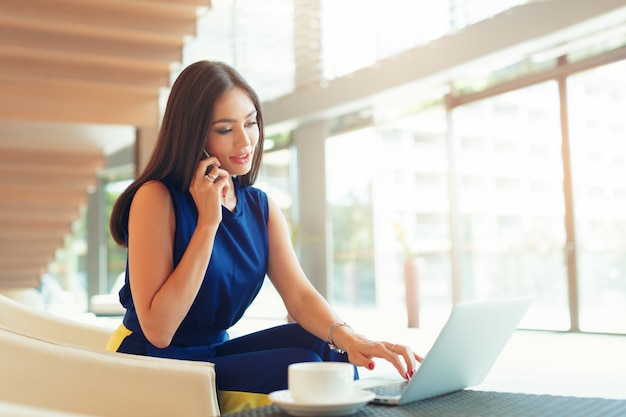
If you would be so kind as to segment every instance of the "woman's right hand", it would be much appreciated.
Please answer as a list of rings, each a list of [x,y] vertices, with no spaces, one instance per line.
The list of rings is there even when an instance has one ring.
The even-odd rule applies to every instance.
[[[221,164],[216,157],[211,156],[200,161],[197,166],[190,188],[190,192],[196,205],[198,212],[198,224],[204,223],[212,225],[218,225],[222,219],[222,200],[225,200],[231,186],[230,181],[230,174],[226,171],[220,168]]]

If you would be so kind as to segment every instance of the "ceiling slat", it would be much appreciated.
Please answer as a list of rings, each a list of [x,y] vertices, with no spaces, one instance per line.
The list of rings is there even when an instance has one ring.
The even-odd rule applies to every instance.
[[[9,46],[56,51],[70,51],[74,53],[97,54],[105,56],[133,58],[171,62],[181,62],[182,58],[183,37],[165,34],[161,32],[145,32],[87,26],[82,24],[65,24],[47,20],[36,21],[17,18],[10,18],[0,15],[0,39],[10,39]]]
[[[45,265],[49,261],[49,257],[43,257],[35,258],[34,263],[32,258],[23,256],[7,258],[3,258],[0,254],[0,261],[7,269],[11,271],[20,270],[41,270],[41,264]]]
[[[195,34],[197,17],[195,7],[184,7],[166,2],[160,3],[145,3],[120,0],[54,0],[3,0],[0,4],[0,12],[5,16],[15,18],[19,17],[25,19],[54,21],[71,25],[79,22],[84,26],[152,32],[175,35],[179,38]]]
[[[47,253],[52,249],[62,246],[64,242],[62,237],[46,237],[48,238],[38,239],[36,242],[23,240],[18,240],[0,239],[0,251],[5,254],[14,253],[18,253],[24,251],[29,251],[34,253],[41,252]]]
[[[171,69],[171,65],[164,62],[140,60],[132,58],[112,58],[94,54],[79,54],[38,49],[16,48],[4,46],[0,46],[0,62],[4,63],[0,68],[0,75],[7,77],[35,78],[40,79],[44,77],[54,80],[80,81],[105,84],[110,84],[114,83],[131,86],[147,86],[157,89],[168,83]]]
[[[18,288],[36,288],[40,286],[41,280],[39,274],[35,275],[31,273],[19,273],[20,271],[12,273],[0,273],[0,284],[3,286],[1,287],[7,289]]]
[[[0,187],[0,193],[5,198],[24,204],[29,204],[33,202],[50,201],[67,201],[78,206],[85,203],[87,199],[87,192],[71,190],[67,191],[51,190],[39,190],[37,195],[33,196],[31,190],[26,190],[22,188],[12,187]]]
[[[89,149],[87,151],[73,152],[67,152],[61,149],[54,151],[28,150],[30,151],[9,149],[0,153],[0,163],[12,165],[12,164],[28,166],[30,164],[32,169],[36,169],[37,166],[45,166],[45,169],[58,169],[61,173],[65,169],[81,169],[87,167],[100,167],[103,163],[103,159],[101,151],[96,151]]]
[[[65,234],[71,232],[71,229],[67,227],[67,223],[59,222],[45,222],[40,220],[35,217],[27,223],[23,222],[10,220],[11,221],[0,221],[0,229],[3,237],[12,238],[16,237],[18,234],[30,238],[36,238],[42,236],[56,235],[65,237]]]
[[[0,208],[0,216],[9,217],[17,222],[27,223],[35,219],[42,221],[59,222],[67,224],[71,224],[79,215],[80,210],[76,207],[69,207],[59,210],[60,209],[52,210],[48,209],[28,210],[21,209],[11,210]],[[11,240],[32,239],[32,236],[23,237],[18,235],[9,237]],[[0,236],[0,240],[3,240],[4,234]],[[40,234],[38,238],[45,236],[45,234]]]
[[[95,185],[97,179],[95,175],[74,175],[65,173],[63,174],[51,174],[39,172],[26,173],[12,172],[4,172],[0,167],[0,188],[9,187],[22,187],[34,189],[42,189],[59,190],[72,189],[87,190]]]
[[[97,84],[57,81],[57,82],[14,79],[0,79],[0,88],[3,98],[0,102],[0,118],[22,120],[32,120],[81,123],[103,123],[136,125],[141,126],[154,126],[158,124],[158,91],[149,89],[125,88],[113,85],[107,86]]]
[[[91,164],[71,166],[54,164],[45,162],[39,163],[33,163],[29,161],[20,161],[12,162],[4,162],[0,164],[0,179],[4,177],[28,177],[29,179],[36,180],[41,176],[52,177],[59,180],[79,176],[81,177],[93,175],[96,169],[101,164]]]
[[[175,5],[178,7],[183,6],[187,7],[200,8],[200,7],[205,8],[211,8],[211,0],[128,0],[135,2],[145,4],[157,4],[166,3],[170,5]]]
[[[0,190],[9,189],[12,187],[22,187],[25,189],[33,191],[44,190],[60,191],[65,190],[78,190],[87,191],[95,185],[97,179],[93,176],[86,177],[77,175],[73,176],[64,175],[28,174],[21,176],[12,173],[8,175],[0,175]]]

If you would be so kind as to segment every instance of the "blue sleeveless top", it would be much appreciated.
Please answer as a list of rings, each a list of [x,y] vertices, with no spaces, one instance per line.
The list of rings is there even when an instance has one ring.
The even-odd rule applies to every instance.
[[[236,211],[232,212],[222,206],[222,221],[218,228],[210,261],[199,291],[188,313],[173,336],[170,346],[163,349],[156,348],[148,342],[141,330],[131,294],[127,267],[125,284],[120,291],[120,300],[126,311],[123,321],[124,326],[132,332],[126,344],[127,352],[182,359],[206,360],[211,358],[216,348],[228,339],[227,329],[238,321],[259,292],[267,271],[268,257],[268,235],[267,226],[269,214],[268,200],[264,192],[253,187],[242,187],[235,178],[234,183],[237,200]],[[180,193],[170,182],[164,181],[171,195],[176,221],[173,261],[175,268],[182,258],[197,224],[198,212],[190,192]]]

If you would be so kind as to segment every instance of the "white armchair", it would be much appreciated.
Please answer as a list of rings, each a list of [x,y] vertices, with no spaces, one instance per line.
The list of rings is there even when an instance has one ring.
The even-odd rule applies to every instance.
[[[96,349],[104,350],[112,330],[102,327],[82,323],[55,315],[46,311],[25,305],[0,294],[0,325],[30,336],[47,340]]]
[[[111,417],[164,416],[207,417],[220,415],[216,389],[214,364],[208,363],[156,358],[125,354],[105,351],[105,347],[112,330],[72,321],[22,304],[0,295],[0,402],[44,409],[61,413],[76,413],[92,416]]]
[[[100,351],[68,345],[63,345],[25,335],[0,325],[0,367],[1,371],[0,386],[0,402],[14,403],[61,412],[82,414],[105,417],[135,417],[139,416],[166,417],[177,416],[194,417],[220,416],[216,393],[214,365],[207,363],[153,358]]]

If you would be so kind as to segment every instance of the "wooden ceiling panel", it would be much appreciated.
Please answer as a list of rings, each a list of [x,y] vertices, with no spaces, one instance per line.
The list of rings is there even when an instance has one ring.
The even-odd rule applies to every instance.
[[[3,272],[0,277],[1,288],[6,289],[38,288],[41,283],[41,274],[45,272],[45,268],[28,271],[21,269]],[[37,262],[39,260],[31,258],[33,262]]]
[[[61,221],[59,222],[41,221],[34,217],[28,223],[28,227],[24,227],[24,222],[18,221],[0,221],[0,226],[2,231],[1,238],[4,239],[38,239],[42,237],[48,237],[53,236],[60,237],[64,237],[71,231],[67,227],[66,223]]]
[[[35,242],[29,239],[0,239],[0,251],[5,254],[18,254],[22,252],[30,251],[34,253],[49,253],[51,247],[53,249],[62,246],[64,242],[62,236],[57,237],[41,237]]]
[[[114,145],[128,139],[128,131],[119,127],[157,129],[159,120],[159,101],[161,89],[169,87],[172,69],[177,69],[183,59],[183,49],[188,37],[194,37],[200,8],[210,8],[209,0],[0,0],[0,104],[0,219],[0,288],[36,287],[58,248],[62,247],[97,180],[107,152],[119,148]],[[122,135],[109,141],[95,139],[93,131],[104,126],[117,127],[106,131]]]
[[[148,2],[117,0],[27,0],[3,0],[0,4],[0,13],[5,17],[57,22],[70,25],[79,23],[86,26],[152,32],[158,32],[183,37],[188,36],[196,31],[197,13],[194,7],[186,7],[168,2]]]
[[[107,57],[96,54],[79,54],[47,50],[20,48],[0,46],[0,59],[4,64],[0,69],[0,77],[11,78],[45,78],[55,80],[74,81],[96,83],[112,83],[130,86],[145,86],[157,89],[168,84],[171,68],[170,64],[160,61],[148,61],[130,58],[123,59]]]
[[[4,98],[0,102],[0,119],[29,120],[82,123],[118,124],[144,126],[156,126],[158,122],[158,105],[159,91],[156,89],[111,85],[35,79],[0,79],[0,89]]]
[[[34,185],[27,187],[7,186],[9,187],[0,187],[0,193],[6,198],[20,203],[27,204],[33,203],[38,204],[44,201],[64,201],[77,207],[86,202],[87,198],[87,190],[76,189],[67,187],[64,189],[54,188],[56,189],[43,189]]]
[[[101,158],[99,158],[97,163],[88,163],[80,165],[63,165],[52,163],[45,161],[39,163],[28,161],[9,161],[0,163],[0,181],[10,178],[15,181],[35,181],[42,178],[45,178],[60,182],[63,181],[69,181],[73,178],[80,177],[78,178],[89,177],[101,164]],[[2,200],[0,206],[7,202]]]
[[[137,2],[145,4],[161,4],[165,3],[171,5],[175,5],[181,7],[183,6],[192,7],[195,9],[201,8],[205,8],[207,9],[211,8],[211,0],[128,0],[131,1]]]
[[[12,18],[0,15],[0,37],[5,40],[7,45],[13,48],[25,48],[29,50],[44,50],[77,54],[98,55],[115,59],[127,58],[154,61],[161,61],[167,64],[180,62],[182,57],[182,47],[185,41],[184,37],[166,34],[160,31],[152,32],[144,32],[135,30],[106,28],[81,24],[69,24],[46,20],[31,20],[20,18]]]
[[[10,270],[19,271],[23,270],[28,271],[41,271],[40,273],[45,271],[45,269],[42,271],[40,266],[36,265],[45,265],[50,259],[49,255],[34,258],[35,262],[32,262],[33,258],[24,257],[24,256],[13,257],[9,257],[0,253],[0,262],[8,266],[12,269]]]
[[[9,149],[0,153],[0,163],[4,164],[8,163],[12,163],[16,166],[43,166],[47,169],[54,167],[61,172],[68,169],[73,169],[83,167],[101,167],[103,160],[101,153],[95,151],[85,152],[79,149],[77,152],[66,152],[62,149],[55,152],[45,151],[29,151]]]
[[[76,219],[79,215],[80,211],[78,206],[70,206],[66,204],[61,205],[56,203],[39,202],[41,203],[33,203],[26,207],[20,204],[16,204],[9,206],[0,203],[0,217],[9,218],[13,219],[16,223],[24,223],[29,222],[35,219],[42,222],[58,221],[62,223],[66,222],[70,223]],[[11,235],[10,240],[25,238],[23,236]],[[0,239],[5,238],[5,236],[1,234]],[[30,239],[33,238],[29,236],[26,238]]]

